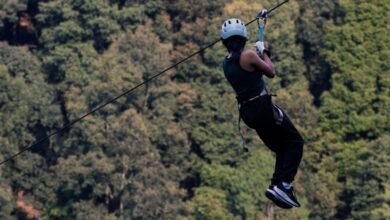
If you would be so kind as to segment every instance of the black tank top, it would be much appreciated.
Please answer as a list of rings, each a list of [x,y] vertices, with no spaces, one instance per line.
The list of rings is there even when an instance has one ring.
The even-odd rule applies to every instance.
[[[258,95],[262,92],[265,87],[265,83],[263,79],[261,74],[255,71],[251,72],[245,70],[240,66],[239,59],[230,59],[226,57],[223,63],[224,74],[236,93],[238,102],[240,102],[251,98]]]

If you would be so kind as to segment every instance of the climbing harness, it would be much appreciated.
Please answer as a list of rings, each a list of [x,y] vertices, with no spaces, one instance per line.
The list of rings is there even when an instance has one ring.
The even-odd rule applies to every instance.
[[[258,95],[247,100],[244,100],[240,102],[239,102],[237,98],[237,106],[239,114],[238,118],[237,127],[239,133],[241,138],[241,143],[240,145],[244,152],[247,152],[248,150],[245,145],[245,137],[242,131],[241,126],[241,117],[240,108],[241,106],[253,101],[268,93],[265,87],[262,92]],[[259,36],[259,41],[263,44],[264,44],[263,39],[263,35],[266,22],[268,14],[266,9],[263,9],[257,14],[256,19],[258,28]]]
[[[256,19],[251,21],[250,23],[251,23],[256,20],[257,22],[258,29],[259,35],[259,41],[263,44],[264,44],[263,37],[265,27],[268,15],[269,14],[274,10],[278,8],[289,1],[290,0],[286,0],[268,11],[265,9],[263,9],[257,14]],[[241,118],[240,107],[245,104],[255,100],[259,98],[264,95],[268,95],[268,91],[265,87],[264,90],[258,95],[247,100],[240,102],[237,101],[237,106],[239,114],[238,119],[237,126],[241,139],[241,146],[244,151],[247,152],[248,150],[245,146],[245,137],[241,129]],[[272,103],[272,107],[276,124],[281,125],[284,116],[283,112],[276,104]],[[269,95],[271,96],[275,96],[277,95],[271,94]]]
[[[264,44],[263,37],[263,35],[265,27],[267,20],[268,13],[267,10],[263,9],[258,14],[256,18],[257,18],[257,21],[259,33],[259,41],[263,44]],[[281,125],[283,121],[284,114],[280,107],[279,107],[275,104],[272,102],[273,111],[274,115],[275,122],[277,125]],[[272,94],[271,94],[271,96],[277,96]],[[265,90],[267,90],[266,87]],[[269,92],[267,91],[266,91],[267,93]]]
[[[218,39],[213,42],[197,51],[184,58],[176,63],[170,66],[158,73],[145,80],[132,88],[126,91],[98,106],[76,119],[63,126],[63,127],[55,131],[33,143],[23,148],[18,152],[14,154],[0,162],[0,166],[15,158],[24,152],[35,147],[44,142],[48,140],[53,136],[57,135],[70,129],[74,125],[89,116],[117,100],[122,97],[133,92],[133,91],[146,84],[170,70],[174,68],[182,63],[199,54],[218,43],[222,39]],[[273,11],[288,2],[290,0],[285,0],[269,10],[268,10],[267,14],[269,15]],[[245,24],[247,26],[257,20],[259,19],[257,18]]]

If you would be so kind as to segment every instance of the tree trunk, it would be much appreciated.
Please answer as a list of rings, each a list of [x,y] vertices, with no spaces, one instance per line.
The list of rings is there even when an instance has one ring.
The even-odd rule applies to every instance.
[[[274,218],[274,208],[275,208],[273,204],[269,202],[266,204],[265,213],[265,220],[273,220]]]

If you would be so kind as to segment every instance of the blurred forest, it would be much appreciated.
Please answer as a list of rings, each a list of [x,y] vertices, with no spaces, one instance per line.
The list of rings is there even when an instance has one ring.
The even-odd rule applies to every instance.
[[[305,138],[304,158],[294,186],[304,207],[286,211],[273,206],[263,195],[272,175],[274,158],[252,130],[245,128],[247,152],[243,150],[236,125],[238,117],[234,93],[223,75],[222,62],[226,52],[221,42],[154,81],[111,104],[62,133],[24,153],[0,167],[0,219],[92,219],[112,220],[123,219],[208,219],[212,220],[267,219],[293,220],[310,219],[390,220],[390,5],[388,0],[301,0],[290,2],[271,14],[267,25],[265,39],[270,45],[278,77],[267,81],[271,92],[277,94],[275,101],[286,110]],[[2,161],[37,140],[57,130],[87,112],[217,39],[222,21],[231,17],[237,17],[249,22],[261,8],[269,8],[278,4],[277,0],[143,0],[0,0],[0,157]],[[255,24],[248,26],[250,38],[247,47],[252,48],[257,38],[257,29]]]

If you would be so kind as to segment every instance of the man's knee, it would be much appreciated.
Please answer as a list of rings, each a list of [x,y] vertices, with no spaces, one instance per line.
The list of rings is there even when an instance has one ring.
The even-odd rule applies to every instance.
[[[295,151],[302,153],[303,151],[304,142],[303,139],[302,140],[298,140],[290,141],[285,145],[289,146],[289,148],[294,150]]]

